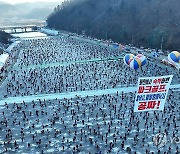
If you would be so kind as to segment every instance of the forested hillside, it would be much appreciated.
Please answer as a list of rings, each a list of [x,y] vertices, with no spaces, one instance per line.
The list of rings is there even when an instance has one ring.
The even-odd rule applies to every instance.
[[[0,43],[7,44],[9,43],[9,39],[11,38],[11,35],[7,33],[3,32],[5,31],[0,31]]]
[[[63,3],[55,8],[53,13],[48,17],[47,22],[49,27],[78,33],[82,33],[84,30],[86,35],[90,35],[94,37],[106,39],[111,39],[123,43],[129,43],[133,44],[137,46],[144,46],[154,48],[159,48],[174,50],[180,50],[180,10],[179,12],[180,4],[180,0],[71,0]]]

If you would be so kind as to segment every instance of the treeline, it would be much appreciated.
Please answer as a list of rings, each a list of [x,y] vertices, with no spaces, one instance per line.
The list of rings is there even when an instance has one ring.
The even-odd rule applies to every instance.
[[[0,31],[0,43],[6,44],[10,43],[9,39],[11,38],[11,35],[3,31]]]
[[[99,38],[104,39],[111,39],[120,43],[133,44],[137,46],[142,46],[161,49],[165,50],[180,50],[180,13],[179,9],[180,7],[180,0],[70,0],[63,3],[55,8],[53,13],[48,17],[47,21],[48,27],[77,33],[81,34],[82,32],[90,36]]]

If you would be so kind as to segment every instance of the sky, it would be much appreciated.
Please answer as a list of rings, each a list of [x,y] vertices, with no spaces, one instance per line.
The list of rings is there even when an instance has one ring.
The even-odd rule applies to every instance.
[[[1,1],[2,1],[13,4],[19,3],[30,2],[40,1],[49,2],[59,2],[57,1],[61,2],[65,0],[0,0]]]

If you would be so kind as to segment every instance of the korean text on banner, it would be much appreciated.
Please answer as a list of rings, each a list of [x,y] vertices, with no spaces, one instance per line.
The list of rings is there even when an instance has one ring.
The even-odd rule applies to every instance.
[[[151,77],[142,77],[138,79],[138,87],[136,97],[135,99],[134,112],[148,111],[157,110],[163,110],[164,108],[164,106],[168,92],[173,76],[174,75],[167,75],[169,76]]]

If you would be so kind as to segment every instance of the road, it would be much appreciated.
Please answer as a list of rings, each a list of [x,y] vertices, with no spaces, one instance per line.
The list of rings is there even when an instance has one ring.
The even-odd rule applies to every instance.
[[[81,97],[92,96],[96,95],[97,96],[109,94],[114,94],[118,92],[119,93],[123,92],[125,93],[134,92],[138,89],[137,88],[136,86],[132,87],[129,87],[115,88],[100,90],[96,90],[82,91],[70,92],[66,93],[62,93],[44,94],[34,95],[26,96],[22,97],[22,96],[15,97],[11,97],[5,98],[1,100],[0,101],[0,105],[3,105],[5,102],[9,104],[12,103],[22,103],[22,101],[29,102],[35,101],[40,99],[51,100],[58,98],[58,99],[62,99],[67,98],[67,99],[72,98],[79,96]],[[176,84],[178,85],[171,85],[170,88],[176,90],[180,91],[180,84]]]

